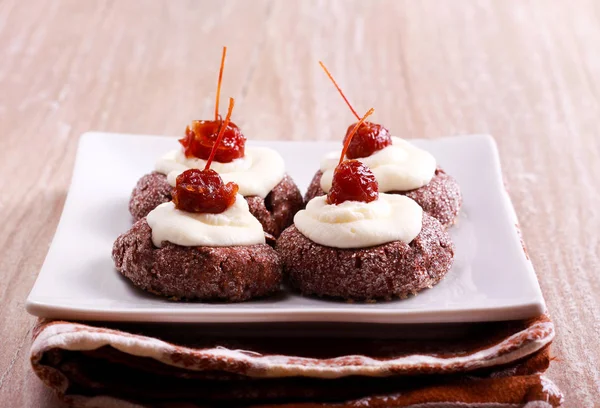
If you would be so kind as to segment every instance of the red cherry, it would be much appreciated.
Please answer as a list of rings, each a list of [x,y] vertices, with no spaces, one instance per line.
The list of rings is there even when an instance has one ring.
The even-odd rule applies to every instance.
[[[210,165],[215,157],[224,135],[230,123],[230,120],[234,105],[234,99],[230,98],[227,116],[221,126],[209,155],[204,169],[190,169],[185,171],[176,178],[176,186],[173,192],[173,201],[177,209],[189,212],[200,213],[222,213],[234,203],[236,199],[236,194],[239,188],[237,184],[231,182],[224,184],[220,176],[214,170],[210,169]]]
[[[367,157],[380,150],[392,144],[392,140],[389,130],[381,125],[370,122],[364,122],[358,129],[356,133],[353,137],[347,149],[346,155],[349,159],[353,159]],[[348,127],[344,141],[345,142],[353,130],[356,124],[353,124]]]
[[[346,201],[358,201],[367,203],[378,199],[378,184],[374,175],[368,167],[359,161],[355,160],[347,160],[338,165],[334,172],[332,186],[327,196],[327,202],[330,204],[340,204]]]
[[[391,136],[388,129],[380,125],[369,122],[364,122],[359,128],[347,150],[347,158],[352,159],[366,157],[383,148],[392,144]],[[352,106],[335,80],[324,64],[320,61],[319,63],[355,117],[359,120],[361,119]],[[356,124],[352,124],[347,130],[344,140],[345,144],[350,135],[354,130]]]
[[[190,169],[185,171],[176,178],[176,186],[173,192],[173,201],[177,209],[188,212],[199,213],[222,213],[234,203],[236,199],[236,194],[239,188],[235,183],[230,182],[225,184],[217,172],[211,169],[204,170],[196,169]]]
[[[196,157],[205,160],[209,157],[214,146],[220,129],[223,124],[222,120],[210,121],[203,121],[193,121],[191,125],[187,127],[185,137],[179,140],[184,149],[185,157]],[[231,122],[225,128],[221,143],[217,147],[214,159],[219,162],[226,163],[234,160],[243,157],[245,153],[245,146],[246,138],[241,132],[237,125]]]
[[[186,158],[196,157],[207,161],[215,145],[218,145],[213,159],[219,162],[227,163],[244,156],[246,139],[239,129],[234,123],[230,122],[226,123],[221,143],[216,142],[223,123],[218,114],[220,98],[220,94],[227,47],[223,47],[216,94],[215,113],[214,120],[193,121],[191,125],[186,128],[185,137],[179,140],[183,147]]]
[[[370,202],[378,198],[378,184],[372,172],[367,166],[356,160],[348,160],[344,161],[349,146],[358,130],[368,117],[375,111],[371,108],[359,121],[353,128],[347,136],[344,142],[344,146],[341,153],[339,163],[334,172],[331,188],[327,196],[327,202],[330,204],[340,204],[346,201],[353,201]]]
[[[366,118],[374,112],[372,107],[361,119],[345,96],[333,77],[322,62],[319,62],[321,66],[347,104],[350,109],[359,122],[348,128],[344,141],[344,146],[341,153],[339,163],[334,172],[331,188],[327,196],[327,203],[332,204],[340,204],[346,201],[359,201],[367,203],[378,199],[378,184],[372,172],[367,166],[356,160],[350,160],[344,161],[345,157],[352,158],[366,157],[392,143],[388,130],[377,124],[366,122]]]

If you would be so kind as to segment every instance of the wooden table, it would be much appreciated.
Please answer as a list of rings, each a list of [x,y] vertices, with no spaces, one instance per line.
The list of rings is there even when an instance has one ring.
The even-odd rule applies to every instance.
[[[498,142],[507,183],[558,334],[553,347],[557,358],[548,374],[567,395],[567,407],[593,407],[600,399],[600,264],[600,53],[600,2],[482,1],[475,2],[407,1],[340,2],[260,1],[32,1],[4,0],[0,5],[0,226],[0,393],[0,406],[55,407],[59,403],[29,369],[28,354],[34,318],[25,313],[24,304],[52,239],[68,188],[78,136],[88,130],[180,135],[190,119],[210,117],[221,45],[229,45],[223,95],[237,97],[235,120],[252,139],[339,139],[352,117],[316,63],[320,58],[327,63],[359,111],[375,106],[375,120],[387,125],[397,136],[430,138],[463,133],[492,133]]]

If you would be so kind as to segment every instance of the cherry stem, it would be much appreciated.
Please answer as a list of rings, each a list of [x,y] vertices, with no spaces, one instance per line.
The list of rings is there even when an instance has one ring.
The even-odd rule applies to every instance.
[[[217,149],[222,140],[224,134],[226,129],[230,122],[231,117],[234,105],[234,99],[230,97],[228,111],[225,119],[220,128],[218,133],[217,138],[212,148],[211,153],[207,161],[204,169],[205,171],[209,169],[216,154]]]
[[[360,119],[359,115],[357,113],[352,106],[348,100],[335,80],[322,61],[319,61],[320,66],[321,66],[338,91],[352,112],[356,118],[356,119]]]
[[[218,83],[216,95],[215,116],[215,121],[219,120],[218,119],[218,115],[220,100],[220,95],[222,79],[226,54],[227,48],[225,45],[223,48],[220,68],[218,80]]]
[[[371,115],[374,111],[374,108],[370,108],[365,114],[354,127],[348,137],[347,137],[343,147],[338,165],[342,163],[346,154],[348,148],[353,137],[357,131],[359,127],[363,124],[367,117]]]

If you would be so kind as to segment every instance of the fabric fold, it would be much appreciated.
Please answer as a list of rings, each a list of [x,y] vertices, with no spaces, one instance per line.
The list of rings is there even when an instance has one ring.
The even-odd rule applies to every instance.
[[[114,406],[118,402],[144,407],[203,407],[207,406],[322,407],[416,407],[434,403],[456,408],[464,404],[496,404],[503,407],[522,406],[535,401],[554,407],[560,405],[562,396],[553,384],[542,375],[551,360],[549,347],[554,337],[554,326],[548,317],[544,315],[527,321],[470,324],[462,333],[439,339],[407,338],[316,337],[308,335],[276,336],[265,330],[260,336],[212,334],[196,325],[161,325],[91,324],[41,320],[36,328],[31,353],[32,366],[37,375],[71,406]]]

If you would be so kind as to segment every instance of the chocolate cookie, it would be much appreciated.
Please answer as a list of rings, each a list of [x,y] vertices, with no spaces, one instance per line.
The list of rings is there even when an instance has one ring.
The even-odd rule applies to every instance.
[[[214,300],[237,302],[268,295],[279,290],[282,277],[282,266],[278,256],[274,249],[265,244],[245,246],[217,247],[187,247],[165,242],[161,248],[154,247],[152,240],[152,231],[146,220],[142,219],[135,223],[131,229],[117,238],[113,246],[112,256],[117,270],[136,286],[146,291],[178,300],[182,299]]]
[[[129,204],[129,211],[135,221],[142,219],[151,211],[159,205],[165,202],[171,201],[173,187],[168,183],[166,175],[156,172],[152,172],[141,177],[138,181],[132,192]]]
[[[454,246],[449,235],[437,219],[423,213],[422,230],[410,244],[396,241],[368,248],[350,249],[342,249],[324,246],[314,242],[305,236],[293,225],[285,230],[277,240],[276,249],[282,261],[284,272],[291,286],[299,290],[302,294],[342,298],[347,300],[368,301],[380,299],[389,300],[395,297],[403,298],[437,284],[451,268],[454,255]]]
[[[264,200],[257,196],[251,196],[245,197],[251,212],[261,223],[265,232],[277,237],[286,228],[292,224],[295,213],[303,208],[304,204],[302,196],[294,181],[286,174],[280,183],[274,187]],[[169,184],[165,175],[157,172],[152,172],[142,177],[138,182],[132,193],[129,205],[129,210],[135,221],[139,220],[144,217],[159,204],[170,201],[173,187]]]
[[[462,202],[462,197],[459,186],[455,179],[445,173],[441,168],[437,168],[434,176],[428,184],[422,187],[413,190],[405,191],[391,191],[386,193],[393,194],[400,194],[405,195],[413,199],[422,207],[425,212],[439,220],[445,227],[449,227],[456,221]],[[319,169],[312,180],[305,195],[305,201],[307,202],[314,197],[321,196],[325,194],[320,185],[322,173]]]

